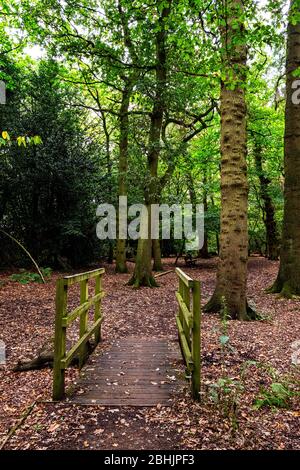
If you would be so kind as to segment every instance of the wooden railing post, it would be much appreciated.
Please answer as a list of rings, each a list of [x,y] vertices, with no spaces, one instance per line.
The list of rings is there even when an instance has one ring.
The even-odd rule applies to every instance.
[[[66,316],[67,312],[67,291],[68,287],[64,283],[64,279],[58,279],[56,286],[56,304],[55,327],[54,354],[53,377],[53,400],[59,400],[63,397],[64,393],[65,381],[65,370],[61,366],[61,360],[64,358],[66,350],[66,328],[62,324],[62,319]]]
[[[199,400],[200,398],[200,390],[201,368],[201,297],[200,282],[195,280],[192,288],[193,298],[193,315],[192,338],[192,354],[194,365],[192,375],[192,394],[194,399]]]
[[[83,279],[85,280],[80,281],[80,304],[81,304],[85,303],[88,299],[88,279]],[[87,332],[88,324],[88,310],[85,310],[80,316],[80,339]],[[83,365],[88,354],[88,352],[87,347],[88,349],[87,343],[83,344],[79,351],[79,368],[82,368]]]
[[[99,294],[101,292],[102,288],[102,274],[100,274],[96,277],[95,282],[95,295]],[[101,299],[95,303],[95,308],[94,313],[95,315],[94,318],[96,322],[101,316]],[[101,339],[101,325],[99,325],[99,327],[95,332],[95,344],[99,343]]]

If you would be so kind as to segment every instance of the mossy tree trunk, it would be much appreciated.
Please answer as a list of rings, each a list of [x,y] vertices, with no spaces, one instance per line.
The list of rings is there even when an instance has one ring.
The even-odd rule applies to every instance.
[[[131,80],[127,78],[122,94],[122,98],[119,117],[120,134],[119,141],[119,158],[118,181],[118,192],[119,196],[127,196],[127,180],[128,158],[128,145],[129,123],[129,115],[128,115],[131,93],[132,95],[133,84]],[[126,239],[120,238],[119,235],[119,218],[118,216],[117,225],[117,233],[116,256],[116,272],[121,273],[127,273],[126,255]]]
[[[299,19],[300,9],[299,4],[292,0],[290,6],[290,17],[295,16],[295,21],[289,21],[287,35],[286,79],[286,97],[285,120],[284,149],[284,171],[285,175],[284,198],[284,210],[283,229],[280,256],[280,265],[278,275],[276,280],[270,291],[274,293],[278,293],[286,297],[290,297],[293,295],[300,295],[300,186],[300,105],[293,101],[292,96],[295,89],[291,88],[295,78],[292,73],[300,67],[300,24]]]
[[[192,205],[194,211],[198,202],[192,173],[190,170],[187,174],[187,184],[189,193],[190,201]],[[208,258],[208,235],[204,224],[204,240],[203,245],[201,249],[199,249],[198,255],[203,258]],[[206,171],[204,168],[203,185],[203,195],[202,202],[204,206],[204,214],[206,214],[208,207],[207,195],[206,186],[207,182]]]
[[[141,226],[140,230],[142,234],[147,232],[147,237],[143,237],[139,238],[136,258],[134,274],[129,281],[128,284],[136,288],[143,286],[150,287],[156,287],[157,284],[152,274],[152,267],[151,263],[152,257],[152,245],[150,223],[151,225],[151,207],[148,203],[146,206],[146,213],[142,212],[141,217]],[[148,229],[145,228],[145,224],[147,224]]]
[[[153,270],[156,271],[163,271],[163,269],[161,257],[161,251],[160,240],[156,239],[155,239],[153,240],[152,241],[153,261]]]
[[[119,156],[118,190],[119,196],[127,196],[127,182],[128,160],[128,148],[129,126],[129,111],[130,101],[134,86],[139,76],[140,71],[134,68],[126,75],[125,73],[122,77],[124,82],[124,86],[122,92],[121,103],[119,115],[119,129],[120,133],[119,138]],[[126,13],[123,9],[122,2],[118,0],[116,6],[119,14],[122,27],[122,37],[124,45],[130,56],[133,63],[137,63],[139,62],[133,41],[132,41],[130,29]],[[124,273],[128,272],[126,261],[126,243],[127,235],[124,234],[124,238],[119,236],[119,216],[117,222],[116,267],[116,272],[120,273]]]
[[[203,170],[203,196],[202,200],[204,212],[204,215],[206,215],[208,211],[208,205],[207,184],[207,171],[205,167]],[[205,226],[205,220],[204,222],[204,236],[203,245],[202,247],[199,251],[199,255],[200,257],[205,259],[209,257],[208,244],[208,234],[207,230]]]
[[[111,195],[112,193],[112,164],[110,150],[110,132],[107,123],[106,113],[100,110],[102,122],[102,125],[105,137],[105,144],[106,166],[107,172],[108,190],[108,194]],[[108,242],[109,243],[107,261],[109,264],[113,264],[114,254],[114,240],[109,239]],[[109,202],[113,202],[110,199]]]
[[[254,147],[254,155],[257,175],[258,175],[260,183],[260,195],[263,202],[264,221],[266,232],[266,237],[267,255],[268,259],[273,260],[277,260],[279,255],[279,242],[277,226],[275,216],[275,210],[273,202],[269,192],[269,188],[271,180],[265,176],[263,169],[262,156],[262,148],[260,144],[256,143]]]
[[[150,205],[158,202],[161,188],[160,180],[158,176],[158,165],[161,146],[160,142],[161,138],[164,113],[166,105],[165,98],[167,78],[166,34],[167,36],[166,21],[170,13],[172,0],[167,0],[164,5],[158,20],[158,30],[156,33],[156,88],[154,101],[151,116],[148,144],[148,153],[147,157],[148,163],[148,180],[145,187],[144,196],[145,204],[148,209],[148,239],[139,238],[134,274],[128,283],[136,287],[143,286],[155,286],[156,283],[152,273],[151,258],[152,250],[151,227],[151,214]]]
[[[226,27],[222,27],[222,61],[226,78],[221,84],[221,222],[220,245],[220,258],[218,267],[216,287],[212,297],[204,309],[208,311],[220,311],[224,297],[230,318],[246,320],[254,316],[252,310],[248,308],[246,296],[248,245],[248,229],[247,218],[248,192],[246,154],[247,137],[246,132],[246,105],[245,100],[246,68],[246,46],[244,42],[244,31],[242,19],[243,6],[241,0],[230,0],[227,4],[227,14],[225,20]]]

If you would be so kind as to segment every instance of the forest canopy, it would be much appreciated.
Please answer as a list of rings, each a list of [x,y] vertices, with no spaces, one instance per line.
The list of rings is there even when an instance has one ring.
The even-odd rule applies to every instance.
[[[1,5],[0,48],[0,78],[7,88],[7,102],[0,107],[1,151],[1,228],[21,242],[42,265],[55,267],[82,266],[100,259],[116,260],[116,272],[127,272],[127,258],[136,258],[135,270],[130,283],[135,286],[156,284],[152,272],[162,268],[161,257],[184,255],[184,243],[176,239],[166,240],[98,240],[95,231],[97,206],[102,203],[118,204],[118,196],[127,196],[129,204],[203,204],[205,212],[205,232],[203,248],[190,256],[220,255],[218,285],[207,309],[219,309],[222,295],[227,297],[235,316],[252,316],[244,294],[247,275],[247,256],[256,253],[275,261],[279,257],[284,216],[284,135],[286,123],[286,46],[287,24],[298,32],[299,6],[296,0],[290,6],[281,1],[213,1],[165,0],[154,2],[118,0],[60,0],[5,1]],[[1,264],[23,266],[27,263],[23,253],[15,249],[10,239],[2,235]],[[225,284],[234,284],[239,294],[227,293]],[[298,76],[297,63],[292,66],[292,79]],[[277,290],[288,287],[283,280]]]

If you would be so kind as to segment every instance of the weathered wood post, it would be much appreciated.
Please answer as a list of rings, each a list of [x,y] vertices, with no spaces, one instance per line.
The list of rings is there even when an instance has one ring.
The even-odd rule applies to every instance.
[[[102,275],[100,274],[96,277],[95,284],[95,295],[99,295],[102,290]],[[94,318],[96,322],[101,316],[101,299],[95,303]],[[101,339],[101,324],[98,329],[95,332],[95,344],[99,343]]]
[[[61,366],[61,360],[64,358],[66,350],[66,327],[62,325],[62,320],[67,314],[67,292],[68,286],[65,284],[63,279],[58,279],[56,285],[56,304],[55,327],[54,355],[53,376],[53,400],[61,400],[64,394],[65,380],[65,370]]]
[[[192,394],[194,399],[200,400],[200,391],[201,369],[201,296],[200,281],[194,281],[192,290],[193,300],[193,314],[192,337],[192,354],[194,365],[192,373]]]
[[[88,327],[88,309],[84,309],[84,310],[80,315],[80,338],[82,338],[87,331]],[[88,279],[83,279],[85,280],[80,281],[80,303],[81,305],[85,303],[88,299]],[[88,349],[87,351],[88,346],[85,342],[80,348],[79,353],[79,368],[83,368],[82,367],[88,354]]]
[[[178,291],[182,298],[184,297],[184,284],[180,277],[179,278],[179,284]],[[182,325],[183,323],[183,313],[179,304],[179,318]]]
[[[179,278],[179,284],[178,291],[181,297],[183,298],[184,294],[184,287],[185,287],[184,283],[180,277]],[[183,329],[184,320],[183,319],[183,313],[180,304],[179,305],[179,309],[178,314],[180,322],[181,323]],[[180,332],[178,332],[178,335],[179,343],[182,355],[184,356],[184,353],[182,347],[182,343],[180,339]],[[189,373],[187,366],[185,372],[187,376]]]
[[[188,310],[190,311],[190,286],[188,285],[183,284],[183,296],[182,294],[183,300]],[[189,347],[191,349],[190,327],[190,325],[186,323],[185,319],[182,324],[185,334],[186,339]]]

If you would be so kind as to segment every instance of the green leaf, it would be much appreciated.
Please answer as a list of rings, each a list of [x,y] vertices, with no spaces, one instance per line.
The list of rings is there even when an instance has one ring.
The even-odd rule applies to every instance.
[[[289,395],[289,391],[283,384],[279,383],[272,383],[271,386],[272,391],[279,397],[281,398],[285,398]]]
[[[40,136],[36,135],[32,138],[32,139],[35,145],[37,145],[42,144],[42,140]]]
[[[18,136],[17,138],[17,142],[18,146],[24,145],[25,148],[27,144],[26,143],[26,138],[23,136]]]
[[[219,340],[220,342],[223,346],[227,344],[229,340],[229,337],[225,335],[223,335],[219,337]]]

